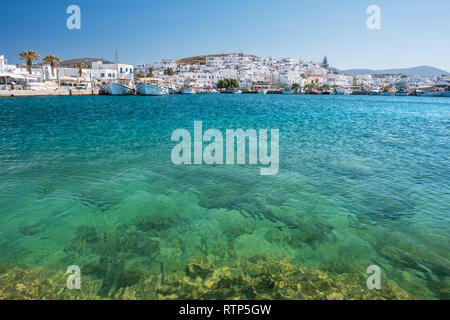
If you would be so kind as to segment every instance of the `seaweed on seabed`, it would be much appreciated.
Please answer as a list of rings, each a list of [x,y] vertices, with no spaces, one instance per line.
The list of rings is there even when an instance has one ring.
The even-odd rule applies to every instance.
[[[172,226],[180,222],[182,218],[179,214],[166,214],[161,212],[147,216],[136,219],[135,224],[139,230],[148,232],[149,231],[155,231],[160,232],[168,229]]]
[[[368,290],[365,286],[351,277],[347,278],[330,274],[326,272],[296,265],[286,258],[279,259],[269,256],[258,256],[251,259],[242,258],[216,264],[212,263],[205,258],[191,258],[187,264],[185,269],[167,274],[162,264],[160,272],[138,275],[139,281],[133,284],[134,280],[129,283],[125,277],[119,287],[112,287],[106,292],[102,292],[102,280],[93,280],[87,275],[83,276],[81,290],[70,290],[66,288],[67,275],[59,270],[48,270],[44,269],[19,267],[11,268],[0,268],[4,271],[0,276],[0,299],[187,299],[410,299],[413,298],[399,288],[389,285],[383,286],[382,290]],[[129,270],[121,270],[132,278],[136,276]]]
[[[83,276],[81,290],[69,290],[67,287],[67,274],[59,270],[54,270],[38,268],[22,267],[2,269],[0,276],[0,300],[64,300],[101,299],[98,293],[101,285],[101,280],[93,281],[89,277]]]
[[[119,288],[131,286],[144,279],[144,272],[153,261],[155,256],[159,253],[160,242],[158,238],[149,236],[147,233],[136,230],[132,227],[122,224],[113,229],[99,230],[92,226],[82,226],[77,229],[76,236],[70,245],[65,248],[66,256],[61,263],[66,264],[71,264],[75,263],[79,265],[85,274],[95,279],[102,279],[102,284],[99,293],[101,296],[105,297]]]
[[[366,286],[357,281],[330,274],[320,270],[311,269],[304,266],[299,267],[286,258],[279,259],[269,256],[258,256],[251,259],[241,258],[227,263],[213,264],[205,258],[191,258],[184,271],[178,271],[164,276],[164,280],[162,283],[160,274],[152,274],[142,282],[127,288],[120,288],[110,297],[116,299],[287,299],[291,300],[304,299],[409,299],[413,298],[400,289],[391,285],[387,285],[381,290],[368,290]]]

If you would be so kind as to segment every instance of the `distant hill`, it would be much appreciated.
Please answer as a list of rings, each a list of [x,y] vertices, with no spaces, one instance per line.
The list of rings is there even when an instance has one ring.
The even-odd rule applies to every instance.
[[[382,70],[360,69],[356,69],[344,70],[343,72],[348,75],[353,75],[353,76],[357,75],[366,74],[398,74],[415,75],[422,76],[445,75],[450,75],[449,73],[443,70],[429,66],[420,66],[416,67],[400,69],[388,69]]]
[[[61,61],[61,62],[59,66],[63,68],[73,68],[78,61],[82,61],[86,66],[91,67],[92,62],[97,61],[101,61],[105,64],[110,64],[115,63],[105,59],[99,58],[77,58],[75,59],[65,60]],[[41,62],[39,63],[34,64],[34,66],[41,66],[44,64]],[[26,65],[25,64],[21,64],[21,66],[26,67]]]
[[[101,61],[105,64],[109,64],[113,63],[113,62],[100,58],[75,58],[77,59],[73,59],[61,61],[60,66],[60,67],[67,68],[73,68],[76,63],[76,62],[81,61],[86,65],[90,67],[92,62],[97,61]]]
[[[115,63],[105,59],[99,58],[77,58],[75,59],[65,60],[61,62],[60,66],[63,67],[67,67],[69,68],[74,66],[76,62],[81,61],[86,65],[91,67],[91,63],[97,61],[101,61],[105,64],[110,64]]]
[[[188,64],[197,65],[201,65],[206,63],[206,57],[224,57],[228,55],[229,54],[211,54],[213,55],[208,55],[196,56],[184,58],[181,59],[176,61],[177,65],[184,65]]]

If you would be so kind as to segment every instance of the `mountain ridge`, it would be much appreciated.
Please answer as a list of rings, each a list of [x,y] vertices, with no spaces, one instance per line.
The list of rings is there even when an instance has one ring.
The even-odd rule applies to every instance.
[[[418,67],[402,68],[397,68],[376,70],[372,69],[354,69],[342,70],[342,72],[348,75],[352,75],[371,74],[379,75],[384,74],[396,74],[417,75],[422,76],[445,75],[450,75],[447,71],[430,66],[416,66]]]

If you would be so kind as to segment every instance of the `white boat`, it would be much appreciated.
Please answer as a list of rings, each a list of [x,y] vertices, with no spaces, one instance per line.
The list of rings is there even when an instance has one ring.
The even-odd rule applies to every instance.
[[[181,94],[195,94],[198,92],[193,88],[189,88],[183,87],[181,90]]]
[[[258,89],[258,94],[266,94],[267,92],[268,91],[264,89],[260,89],[259,91]]]
[[[450,86],[446,83],[441,83],[431,86],[426,86],[416,89],[416,94],[417,96],[436,97],[450,97]]]
[[[137,86],[137,90],[138,94],[142,95],[155,96],[164,96],[169,94],[169,93],[168,89],[163,87],[156,84],[146,83],[142,83]]]
[[[109,95],[134,95],[135,91],[134,88],[127,86],[114,82],[109,82],[106,86],[106,90]]]
[[[432,97],[444,97],[445,92],[444,91],[424,90],[416,90],[416,94],[417,96]],[[450,95],[446,95],[449,96],[450,96]]]
[[[209,89],[207,92],[207,93],[212,94],[216,94],[221,93],[215,89]]]
[[[405,90],[407,89],[401,88],[400,90],[396,91],[395,96],[407,96],[408,94],[409,93]]]
[[[337,89],[336,92],[337,95],[351,95],[353,91],[351,90],[353,89],[345,88],[339,88],[341,89]]]
[[[157,96],[164,96],[169,94],[169,89],[157,83],[161,83],[164,82],[160,79],[154,78],[144,78],[139,80],[143,81],[136,87],[137,91],[140,95]]]
[[[234,94],[242,94],[242,91],[241,90],[238,90],[234,91]]]
[[[135,90],[131,84],[132,84],[132,80],[130,79],[119,79],[118,56],[116,51],[116,63],[117,81],[115,82],[111,82],[107,83],[106,88],[106,92],[110,95],[133,95],[135,94]],[[125,85],[125,83],[127,83],[130,85]]]
[[[380,95],[381,91],[379,88],[373,88],[369,91],[369,95]]]

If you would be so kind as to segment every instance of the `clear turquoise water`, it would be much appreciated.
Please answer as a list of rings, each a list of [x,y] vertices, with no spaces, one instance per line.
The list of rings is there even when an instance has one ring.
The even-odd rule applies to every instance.
[[[338,275],[362,276],[369,265],[376,264],[382,268],[382,281],[393,283],[414,297],[433,299],[450,298],[450,215],[450,99],[410,97],[240,95],[175,95],[163,98],[145,97],[109,97],[5,98],[0,101],[0,262],[64,270],[69,265],[78,264],[89,277],[102,280],[105,292],[113,287],[124,287],[140,280],[115,281],[128,270],[154,272],[184,269],[189,258],[200,256],[216,261],[261,255],[286,256],[296,262]],[[192,130],[194,120],[203,120],[203,129],[280,128],[280,170],[277,176],[260,176],[258,166],[174,166],[171,161],[171,134],[177,127]],[[101,232],[116,245],[98,245],[97,237]]]

